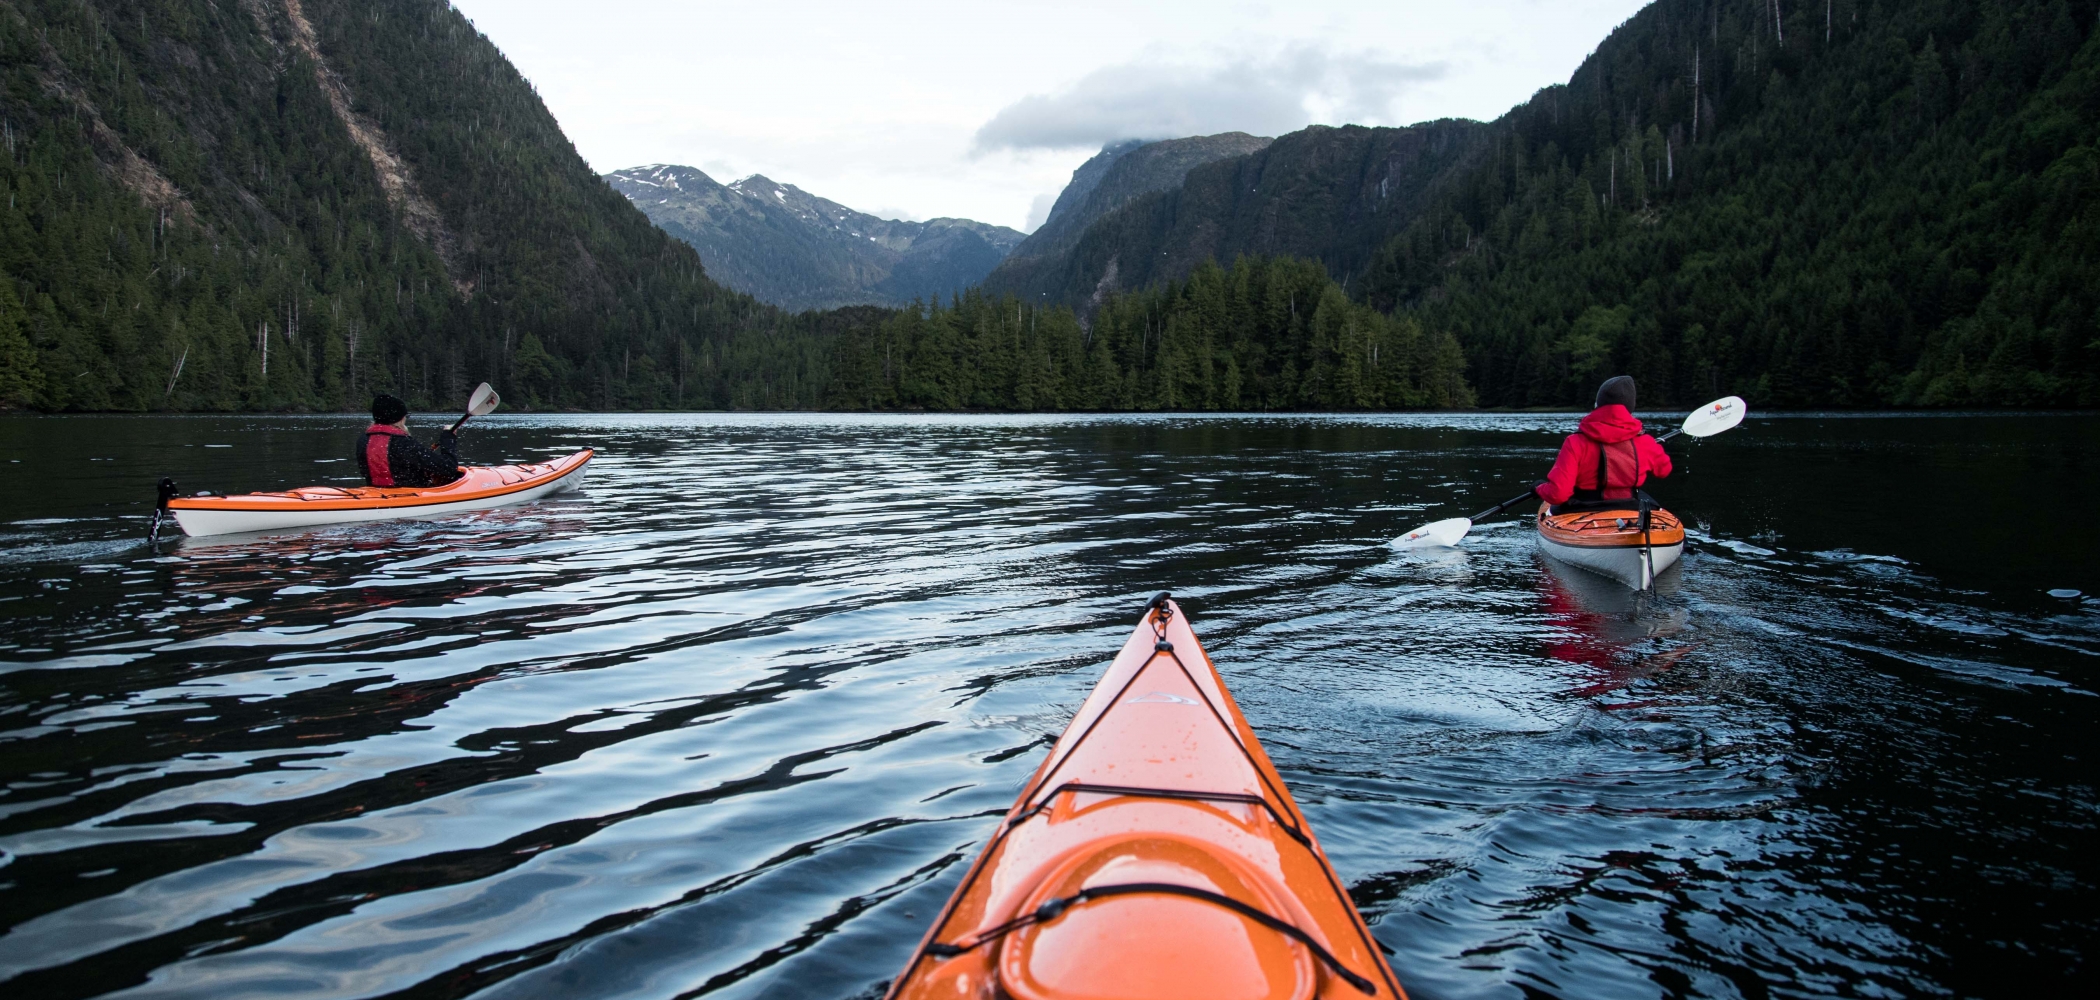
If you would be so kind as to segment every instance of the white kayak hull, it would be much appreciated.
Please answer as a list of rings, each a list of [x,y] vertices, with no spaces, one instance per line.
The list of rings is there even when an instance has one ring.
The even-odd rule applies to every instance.
[[[1668,545],[1640,546],[1582,546],[1559,543],[1540,536],[1538,541],[1541,551],[1560,562],[1613,579],[1633,589],[1642,590],[1652,588],[1655,578],[1679,562],[1684,548],[1683,541]]]
[[[591,453],[581,453],[581,460],[546,475],[516,484],[516,488],[476,489],[465,496],[447,497],[443,487],[381,506],[349,506],[313,490],[314,502],[300,505],[306,509],[274,509],[225,509],[247,497],[230,497],[214,507],[176,506],[169,511],[186,535],[193,537],[292,530],[332,524],[409,519],[427,519],[524,503],[581,487]],[[502,470],[470,467],[469,476]],[[272,496],[301,495],[310,491],[296,491]],[[189,503],[205,504],[213,501],[197,500]],[[572,455],[557,466],[578,458]],[[464,477],[461,484],[472,485]]]

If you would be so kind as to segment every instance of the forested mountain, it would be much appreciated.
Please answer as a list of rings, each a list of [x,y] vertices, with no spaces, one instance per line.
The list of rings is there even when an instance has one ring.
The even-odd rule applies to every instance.
[[[1128,140],[1110,144],[1076,170],[1042,225],[1014,250],[983,283],[987,292],[1012,293],[1028,299],[1042,299],[1059,292],[1066,255],[1094,221],[1146,194],[1180,187],[1189,170],[1206,163],[1259,151],[1273,140],[1237,132],[1150,142]]]
[[[1614,31],[1564,85],[1549,87],[1492,124],[1440,123],[1404,130],[1315,128],[1282,137],[1264,151],[1195,168],[1181,188],[1140,199],[1091,224],[1048,286],[1054,299],[1083,305],[1102,287],[1136,288],[1189,274],[1203,259],[1283,252],[1316,258],[1358,299],[1459,337],[1483,404],[1576,406],[1608,371],[1637,374],[1646,401],[1687,404],[1732,391],[1773,406],[2100,406],[2100,50],[2097,0],[1658,0]]]
[[[980,282],[1025,236],[1018,231],[965,219],[941,218],[919,222],[880,219],[756,174],[724,186],[691,166],[648,165],[606,174],[606,180],[668,233],[696,247],[710,275],[722,284],[783,308],[798,310],[865,304],[901,306],[916,300],[944,299]]]
[[[0,0],[0,128],[7,156],[0,168],[0,404],[57,409],[357,408],[375,390],[397,391],[419,406],[453,405],[475,380],[491,379],[519,404],[597,407],[795,405],[820,393],[833,332],[859,315],[793,318],[709,280],[693,250],[658,230],[587,167],[514,67],[443,0]]]
[[[1659,0],[1610,36],[1564,87],[1548,88],[1495,124],[1492,156],[1438,193],[1437,204],[1383,252],[1357,290],[1462,339],[1484,402],[1505,405],[1571,404],[1607,369],[1637,374],[1645,397],[1688,403],[1730,390],[1778,406],[2093,406],[2100,396],[2100,53],[2094,0],[1832,0],[1824,4]]]
[[[1073,311],[974,292],[944,307],[902,309],[878,324],[843,329],[825,405],[847,409],[1164,410],[1376,409],[1471,406],[1474,398],[1462,375],[1463,353],[1450,335],[1427,333],[1411,318],[1394,318],[1348,298],[1316,261],[1241,258],[1229,271],[1205,262],[1184,282],[1169,282],[1139,293],[1108,296],[1084,325]]]
[[[1369,260],[1383,243],[1402,231],[1445,181],[1486,146],[1478,140],[1487,130],[1477,122],[1437,121],[1407,128],[1313,127],[1278,138],[1249,153],[1221,157],[1188,169],[1180,184],[1111,206],[1080,233],[1063,239],[1055,252],[1033,253],[1026,243],[988,281],[988,287],[1025,291],[1089,311],[1100,296],[1188,275],[1205,260],[1229,261],[1240,255],[1308,257],[1322,261],[1346,285],[1350,270]]]
[[[380,388],[445,407],[484,378],[521,405],[596,408],[710,407],[1275,408],[1577,404],[1612,370],[1640,376],[1645,402],[1686,404],[1728,391],[1778,406],[2100,406],[2100,0],[1659,0],[1619,27],[1573,75],[1492,123],[1435,122],[1406,129],[1313,128],[1188,168],[1180,185],[1139,194],[1181,169],[1169,143],[1107,149],[1076,174],[1029,263],[950,303],[793,315],[712,281],[695,250],[655,226],[579,158],[525,80],[444,0],[0,0],[0,406],[48,409],[354,409]],[[751,178],[735,193],[784,206],[801,193]],[[912,275],[901,259],[876,283],[947,279]]]

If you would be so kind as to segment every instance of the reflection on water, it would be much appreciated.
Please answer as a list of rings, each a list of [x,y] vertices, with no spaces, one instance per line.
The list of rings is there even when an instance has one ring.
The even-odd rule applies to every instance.
[[[1521,416],[1294,418],[511,417],[479,422],[464,447],[474,461],[534,460],[589,444],[605,449],[584,492],[478,515],[145,549],[138,541],[158,474],[194,489],[280,488],[334,477],[354,422],[323,417],[0,419],[0,515],[0,976],[16,996],[863,996],[890,977],[1154,590],[1175,590],[1415,996],[2015,995],[2085,979],[2097,930],[2090,743],[2100,637],[2093,521],[2039,516],[2100,487],[2093,417],[1775,419],[1678,451],[1685,475],[1656,492],[1696,527],[1685,563],[1648,596],[1540,559],[1524,525],[1486,525],[1456,551],[1392,554],[1387,539],[1539,475],[1568,419]],[[1956,515],[1888,492],[1921,481],[1964,502]]]

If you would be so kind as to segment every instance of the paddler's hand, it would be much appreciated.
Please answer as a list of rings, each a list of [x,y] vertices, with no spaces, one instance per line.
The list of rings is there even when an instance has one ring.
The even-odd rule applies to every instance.
[[[438,432],[435,447],[441,450],[445,449],[456,444],[458,436],[455,430],[448,428]]]

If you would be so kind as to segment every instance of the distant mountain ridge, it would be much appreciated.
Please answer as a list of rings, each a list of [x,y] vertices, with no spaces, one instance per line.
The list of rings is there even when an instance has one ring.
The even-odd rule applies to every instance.
[[[1312,127],[1272,140],[1235,133],[1153,143],[1131,150],[1104,149],[1100,156],[1114,159],[1070,213],[1053,217],[986,279],[986,290],[1087,308],[1102,296],[1184,276],[1207,258],[1227,263],[1239,255],[1290,255],[1322,260],[1340,280],[1367,263],[1382,245],[1412,221],[1438,183],[1480,148],[1485,126],[1473,121],[1443,120],[1402,128]]]
[[[1205,261],[1280,255],[1317,260],[1354,300],[1457,338],[1481,403],[1508,406],[1580,405],[1606,373],[1635,375],[1649,404],[1688,405],[1733,392],[1760,406],[2100,406],[2100,44],[2100,0],[1889,0],[1865,16],[1828,5],[1716,5],[1703,0],[1656,0],[1612,32],[1571,76],[1489,123],[1442,120],[1402,129],[1310,126],[1254,152],[1194,166],[1180,185],[1142,196],[1092,220],[1066,250],[1040,255],[1024,244],[986,284],[1098,318],[1120,293],[1197,280]],[[1091,202],[1135,152],[1103,169]]]
[[[1016,230],[960,218],[938,218],[922,222],[882,219],[756,174],[726,185],[690,166],[653,164],[608,173],[604,179],[665,231],[697,249],[710,276],[729,287],[790,310],[827,309],[850,305],[901,305],[951,296],[979,282],[1026,238]]]
[[[1226,159],[1257,153],[1274,140],[1237,131],[1214,135],[1146,142],[1128,141],[1110,144],[1076,170],[1044,223],[1019,246],[986,278],[984,288],[995,293],[1013,293],[1026,298],[1059,297],[1066,283],[1063,271],[1071,250],[1094,223],[1147,194],[1179,188],[1193,168]]]

